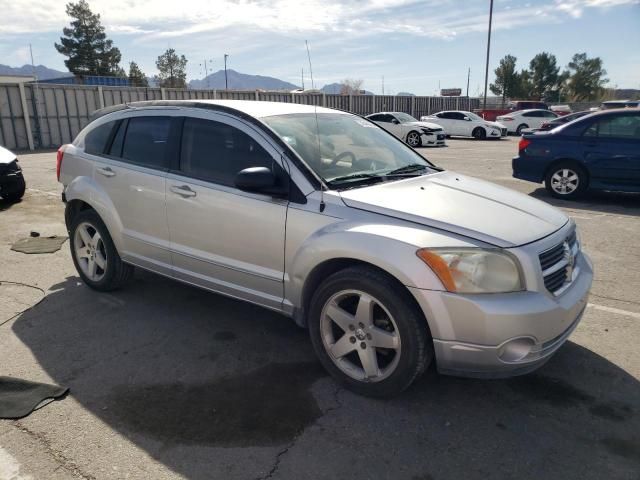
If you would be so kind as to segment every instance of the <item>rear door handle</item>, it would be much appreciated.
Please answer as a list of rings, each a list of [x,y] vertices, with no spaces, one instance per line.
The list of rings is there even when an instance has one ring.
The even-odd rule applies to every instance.
[[[172,192],[184,197],[195,197],[197,194],[197,192],[192,190],[191,188],[186,185],[179,186],[175,185],[174,185],[169,188]]]
[[[106,177],[111,177],[115,176],[115,172],[109,167],[102,167],[104,168],[99,168],[98,167],[97,172]]]

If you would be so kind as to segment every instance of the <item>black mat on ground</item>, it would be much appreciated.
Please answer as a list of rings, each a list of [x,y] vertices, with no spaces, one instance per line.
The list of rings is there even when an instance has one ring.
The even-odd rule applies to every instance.
[[[0,418],[7,419],[16,419],[24,417],[28,415],[34,410],[47,404],[54,400],[63,396],[68,392],[69,388],[40,383],[9,377],[0,376]]]

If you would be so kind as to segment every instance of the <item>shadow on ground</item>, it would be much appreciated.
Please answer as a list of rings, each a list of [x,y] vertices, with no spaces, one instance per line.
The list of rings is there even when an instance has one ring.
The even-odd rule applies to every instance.
[[[338,389],[316,363],[306,333],[287,319],[263,309],[212,294],[142,272],[125,290],[109,294],[95,293],[71,278],[56,286],[42,303],[21,315],[11,328],[30,349],[39,363],[57,383],[71,388],[71,394],[84,408],[176,472],[192,479],[261,477],[274,472],[274,478],[406,478],[410,479],[471,478],[631,478],[640,466],[639,382],[622,369],[576,344],[568,343],[551,362],[533,375],[502,381],[478,381],[438,376],[432,370],[400,397],[387,401],[370,400]]]
[[[573,201],[558,199],[550,195],[545,188],[539,188],[530,193],[531,196],[551,204],[555,206],[578,211],[582,211],[590,213],[597,212],[623,215],[640,216],[640,194],[636,193],[628,193],[601,191],[588,191],[582,198]]]

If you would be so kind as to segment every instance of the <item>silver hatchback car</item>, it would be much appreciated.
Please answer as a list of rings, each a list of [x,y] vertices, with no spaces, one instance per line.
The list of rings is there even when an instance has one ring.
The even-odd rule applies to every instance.
[[[62,182],[72,257],[80,276],[89,287],[106,292],[122,285],[137,267],[280,312],[308,329],[314,349],[325,368],[338,380],[359,394],[390,397],[408,387],[433,361],[442,373],[481,377],[499,377],[526,373],[542,365],[567,339],[585,311],[593,274],[590,260],[582,251],[574,222],[557,209],[520,193],[434,166],[407,145],[368,120],[342,111],[296,104],[244,101],[164,101],[135,103],[102,110],[74,141],[58,151],[58,179]]]

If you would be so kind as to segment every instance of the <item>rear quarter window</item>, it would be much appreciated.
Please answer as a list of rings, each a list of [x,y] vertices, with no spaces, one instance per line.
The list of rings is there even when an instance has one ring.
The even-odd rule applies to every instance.
[[[116,122],[108,122],[94,128],[86,134],[84,141],[85,147],[85,152],[94,155],[100,155],[104,154],[109,139]]]

